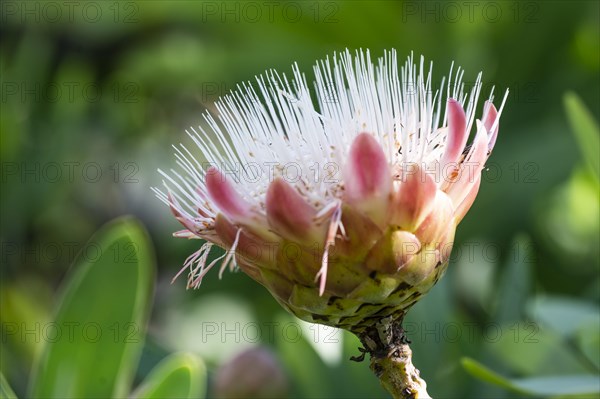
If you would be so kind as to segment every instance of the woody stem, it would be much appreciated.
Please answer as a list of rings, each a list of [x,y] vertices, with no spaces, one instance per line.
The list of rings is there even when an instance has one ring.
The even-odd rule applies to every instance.
[[[419,371],[412,363],[412,350],[401,326],[402,318],[387,317],[379,320],[371,327],[358,335],[365,348],[365,352],[370,354],[371,358],[370,368],[379,379],[382,386],[391,394],[394,399],[422,399],[431,398],[426,390],[426,382],[420,378]]]

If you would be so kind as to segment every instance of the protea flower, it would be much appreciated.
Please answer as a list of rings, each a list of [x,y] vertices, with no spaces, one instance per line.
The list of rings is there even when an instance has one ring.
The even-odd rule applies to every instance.
[[[492,103],[493,96],[485,103],[481,120],[474,121],[481,84],[481,73],[469,93],[465,94],[461,69],[451,70],[446,86],[432,94],[431,71],[425,72],[423,58],[418,68],[410,57],[399,73],[395,51],[387,52],[374,66],[368,52],[357,52],[354,58],[349,51],[316,63],[314,91],[316,106],[305,78],[295,64],[292,81],[272,70],[257,78],[257,87],[246,83],[216,103],[218,118],[205,114],[207,126],[187,132],[198,148],[175,147],[180,172],[162,173],[166,178],[166,191],[155,190],[185,228],[174,236],[207,240],[187,261],[183,270],[189,269],[189,286],[197,287],[206,273],[220,261],[220,270],[237,267],[266,287],[283,307],[303,320],[344,328],[364,337],[372,326],[384,319],[401,320],[406,311],[440,279],[446,269],[456,227],[473,203],[479,189],[481,172],[497,138],[499,113]],[[208,256],[213,244],[228,250],[221,258],[208,263]],[[474,123],[474,138],[467,144]]]

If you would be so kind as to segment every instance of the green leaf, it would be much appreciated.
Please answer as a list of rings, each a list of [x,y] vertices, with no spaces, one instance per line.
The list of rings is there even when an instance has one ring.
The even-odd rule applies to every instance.
[[[3,374],[3,373],[0,372],[0,399],[17,399],[16,395],[6,380]]]
[[[493,371],[474,360],[469,358],[461,358],[462,367],[473,376],[481,380],[521,394],[536,396],[552,397],[559,396],[566,398],[575,397],[600,393],[600,376],[591,374],[546,376],[540,377],[513,379],[507,378]]]
[[[600,370],[600,325],[594,322],[591,322],[581,327],[575,334],[575,341],[582,352],[593,364],[597,370]]]
[[[572,92],[567,92],[564,97],[564,102],[568,118],[581,151],[587,164],[595,175],[596,179],[600,179],[600,153],[597,148],[600,148],[600,129],[597,122],[581,100],[578,95]]]
[[[136,398],[160,399],[167,398],[204,398],[206,390],[206,367],[200,358],[191,354],[183,353],[177,353],[169,356],[163,360],[153,369],[133,395]]]
[[[551,328],[564,336],[570,336],[581,326],[585,324],[592,323],[600,324],[600,309],[596,304],[578,299],[558,296],[540,295],[528,303],[527,308],[530,317]]]
[[[552,330],[541,328],[538,324],[531,322],[518,322],[506,325],[498,325],[495,329],[489,328],[488,337],[491,341],[485,345],[495,357],[512,370],[521,374],[530,375],[535,373],[552,374],[562,374],[583,373],[588,371],[573,351],[566,343],[565,339]]]
[[[154,282],[155,265],[150,242],[143,227],[132,218],[121,218],[105,226],[91,238],[77,258],[62,289],[62,298],[57,307],[54,321],[44,326],[45,347],[35,365],[29,395],[33,397],[123,397],[129,394],[132,382],[144,341]]]
[[[520,393],[525,393],[513,385],[510,380],[484,366],[478,362],[473,359],[464,356],[461,360],[461,364],[465,370],[473,376],[481,380],[501,387],[505,389],[510,390],[516,391]]]

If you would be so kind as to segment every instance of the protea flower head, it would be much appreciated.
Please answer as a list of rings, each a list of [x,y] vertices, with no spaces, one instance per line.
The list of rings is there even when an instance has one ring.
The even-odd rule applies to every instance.
[[[394,51],[388,52],[373,65],[368,52],[346,52],[316,63],[314,91],[315,104],[305,77],[295,64],[292,81],[272,70],[257,78],[257,85],[245,84],[216,103],[217,117],[205,114],[206,126],[187,132],[198,148],[175,147],[179,171],[165,172],[165,191],[155,190],[160,199],[169,205],[174,216],[185,227],[174,236],[207,240],[187,261],[182,271],[189,270],[188,286],[197,287],[206,273],[220,262],[220,273],[227,268],[238,268],[266,287],[283,307],[304,320],[340,327],[360,334],[375,318],[399,317],[437,282],[447,266],[456,226],[469,210],[478,192],[482,169],[496,141],[500,112],[492,104],[493,97],[484,103],[482,119],[474,121],[481,82],[481,73],[469,93],[465,93],[461,69],[451,70],[447,84],[433,94],[431,68],[426,73],[423,58],[417,68],[411,56],[399,72]],[[227,250],[220,259],[207,261],[214,244]]]

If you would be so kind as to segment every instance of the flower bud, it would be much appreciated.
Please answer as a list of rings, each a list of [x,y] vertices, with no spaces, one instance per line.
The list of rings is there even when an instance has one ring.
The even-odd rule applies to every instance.
[[[288,396],[289,386],[288,380],[281,365],[272,352],[265,347],[256,347],[241,352],[220,367],[216,372],[214,383],[214,397],[221,399],[268,398],[284,398]]]

